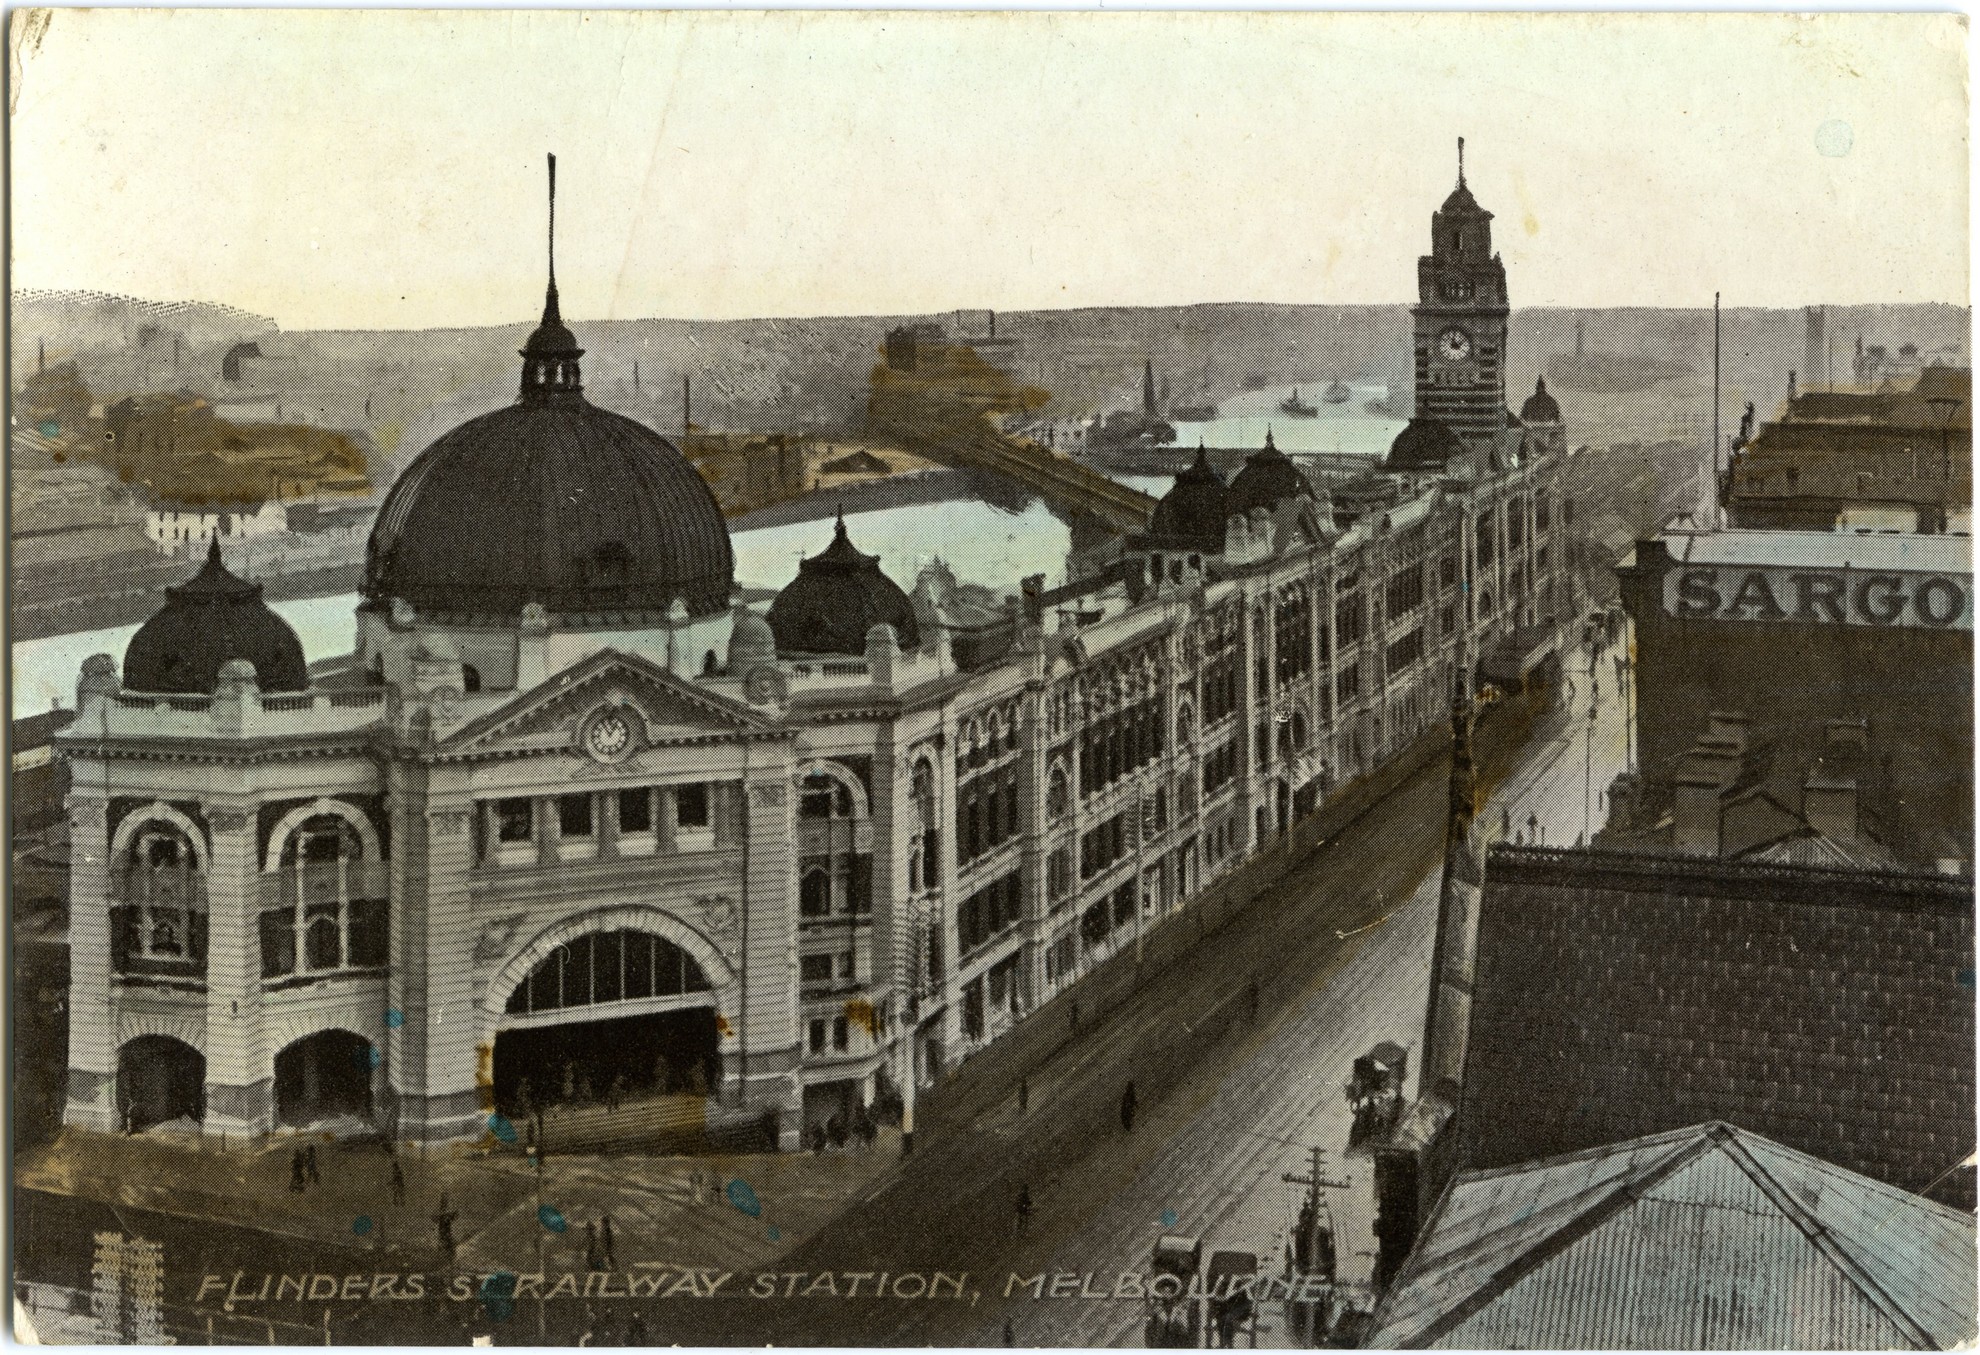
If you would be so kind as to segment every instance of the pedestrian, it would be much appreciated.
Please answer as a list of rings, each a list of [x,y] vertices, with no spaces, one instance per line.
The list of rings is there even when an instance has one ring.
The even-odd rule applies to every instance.
[[[1014,1347],[1016,1343],[1013,1320],[1006,1317],[1002,1332],[1003,1346],[1008,1347]]]
[[[580,1070],[577,1076],[576,1087],[576,1096],[579,1104],[590,1104],[593,1099],[593,1087],[588,1070]]]
[[[290,1192],[301,1193],[306,1190],[306,1173],[303,1163],[302,1151],[298,1148],[292,1153],[291,1164]]]
[[[531,1084],[529,1078],[525,1076],[519,1079],[515,1094],[515,1106],[518,1119],[527,1120],[531,1118],[535,1109]]]
[[[842,1112],[835,1112],[827,1121],[826,1128],[827,1136],[833,1149],[844,1149],[848,1140],[848,1133]]]
[[[447,1262],[451,1264],[456,1256],[456,1242],[453,1231],[453,1226],[458,1214],[451,1209],[447,1192],[441,1191],[438,1209],[432,1218],[436,1228],[438,1242]]]
[[[1073,998],[1070,1005],[1070,1028],[1071,1032],[1077,1032],[1080,1022],[1080,1006],[1078,998]]]
[[[598,1271],[603,1269],[598,1228],[594,1222],[587,1221],[585,1225],[585,1250],[586,1266],[589,1271]]]
[[[576,1071],[575,1066],[571,1061],[566,1061],[563,1066],[561,1084],[563,1102],[568,1105],[574,1101],[576,1094]]]
[[[1021,1184],[1015,1204],[1014,1234],[1021,1235],[1025,1232],[1033,1205],[1027,1184]]]
[[[823,1127],[814,1121],[806,1130],[814,1156],[822,1155],[826,1147],[826,1135]]]
[[[1127,1084],[1122,1097],[1120,1107],[1120,1117],[1124,1132],[1132,1133],[1137,1105],[1135,1083],[1131,1079]]]
[[[618,1110],[622,1101],[627,1088],[626,1079],[622,1073],[614,1077],[608,1089],[608,1109],[614,1112]]]
[[[1530,845],[1540,845],[1540,827],[1536,812],[1529,814],[1528,824],[1529,836]]]
[[[643,1347],[648,1344],[648,1331],[642,1313],[635,1311],[629,1321],[627,1332],[627,1345],[634,1348]]]
[[[315,1185],[320,1183],[320,1174],[318,1165],[316,1144],[311,1143],[304,1148],[304,1164],[309,1184]]]
[[[1017,1101],[1018,1109],[1021,1114],[1028,1110],[1028,1078],[1021,1075],[1017,1093]]]
[[[602,1253],[605,1263],[605,1270],[616,1270],[615,1240],[613,1224],[608,1213],[602,1219],[601,1238]]]
[[[395,1207],[402,1207],[406,1202],[406,1181],[400,1162],[395,1158],[391,1161],[390,1186],[392,1202]]]

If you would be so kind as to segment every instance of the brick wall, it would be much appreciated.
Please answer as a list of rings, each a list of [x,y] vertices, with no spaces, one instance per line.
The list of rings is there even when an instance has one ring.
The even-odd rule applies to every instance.
[[[1975,1148],[1974,884],[1941,876],[1879,874],[1500,847],[1491,853],[1481,916],[1472,1030],[1461,1123],[1468,1166],[1493,1168],[1720,1118],[1856,1172],[1965,1208],[1974,1207],[1972,1169],[1939,1178]]]

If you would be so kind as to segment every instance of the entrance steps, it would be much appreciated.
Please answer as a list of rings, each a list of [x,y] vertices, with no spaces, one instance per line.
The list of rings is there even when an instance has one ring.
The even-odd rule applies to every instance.
[[[545,1152],[565,1154],[625,1151],[670,1155],[775,1151],[775,1135],[759,1110],[723,1106],[710,1097],[689,1094],[626,1098],[615,1108],[603,1103],[549,1106],[539,1112],[541,1144]],[[528,1130],[519,1124],[519,1143],[527,1141]]]

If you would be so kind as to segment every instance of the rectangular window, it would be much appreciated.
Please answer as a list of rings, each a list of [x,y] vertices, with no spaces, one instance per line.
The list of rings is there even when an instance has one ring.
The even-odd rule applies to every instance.
[[[588,794],[558,796],[557,807],[560,836],[564,838],[585,838],[593,835],[593,797]]]
[[[532,840],[534,829],[534,804],[529,798],[509,798],[497,801],[495,806],[498,826],[498,841],[505,843],[522,843]]]
[[[618,796],[619,829],[626,833],[642,833],[652,831],[651,793],[648,789],[622,790]]]
[[[811,1053],[823,1053],[826,1046],[826,1034],[827,1026],[825,1020],[810,1020],[808,1030],[808,1048]]]
[[[706,784],[697,783],[675,787],[676,825],[681,828],[707,828],[710,824],[710,816],[708,788]]]
[[[800,962],[800,973],[801,981],[807,983],[830,983],[833,978],[833,957],[828,954],[802,955]]]
[[[845,1052],[849,1046],[849,1026],[847,1017],[841,1016],[833,1019],[832,1034],[832,1043],[834,1051]]]

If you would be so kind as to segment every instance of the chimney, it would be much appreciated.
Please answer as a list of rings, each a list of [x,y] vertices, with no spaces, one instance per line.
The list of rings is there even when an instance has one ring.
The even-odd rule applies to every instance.
[[[1720,852],[1722,786],[1711,773],[1684,773],[1675,780],[1673,818],[1673,845],[1680,853],[1697,856],[1717,856]]]
[[[1735,751],[1743,752],[1748,744],[1748,735],[1751,723],[1750,717],[1741,712],[1714,711],[1708,714],[1708,724],[1704,742],[1714,745],[1724,744],[1731,745]]]
[[[1840,842],[1854,841],[1858,833],[1858,787],[1855,777],[1828,774],[1819,762],[1803,783],[1802,816],[1816,832]]]

